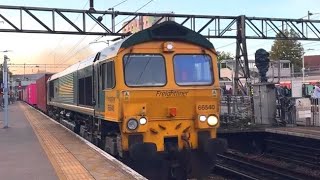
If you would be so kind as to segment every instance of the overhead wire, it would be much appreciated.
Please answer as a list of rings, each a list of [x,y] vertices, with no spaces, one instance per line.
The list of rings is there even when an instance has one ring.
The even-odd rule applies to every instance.
[[[68,56],[68,58],[64,57],[66,56],[76,50],[76,49],[88,35],[86,35],[82,37],[69,51],[63,55],[63,57],[57,62],[62,63],[62,62],[65,63],[71,59],[78,51],[76,53],[72,53],[74,54]],[[89,31],[93,30],[97,24],[95,24]],[[85,45],[88,46],[90,45]]]
[[[127,1],[129,0],[124,0],[119,3],[111,7],[112,8],[114,8],[122,4]]]
[[[110,8],[108,8],[108,10],[113,9],[118,6],[122,4],[127,1],[129,0],[124,0],[119,3],[115,5]],[[98,36],[94,41],[97,41],[104,37],[104,35],[100,35],[102,36]],[[103,16],[104,16],[104,15],[103,14]]]
[[[135,14],[137,12],[149,4],[153,1],[155,0],[149,0],[149,1],[135,11]],[[126,17],[116,24],[115,23],[114,27],[118,25],[130,17],[130,15]]]
[[[67,35],[64,35],[60,40],[54,49],[55,50],[52,50],[50,54],[49,55],[49,56],[58,48],[61,43],[65,38]],[[85,1],[87,1],[85,5],[84,5],[82,9],[83,9],[88,5],[89,1],[87,0]],[[78,15],[74,21],[74,22],[78,20],[81,14],[78,14]],[[68,31],[73,27],[71,26],[70,25]]]
[[[59,61],[60,62],[64,62],[64,63],[69,61],[71,59],[81,50],[89,46],[90,45],[86,45],[86,46],[77,51],[67,58],[65,58]],[[73,47],[71,52],[70,51],[67,53],[65,55],[70,53],[75,50],[87,36],[88,35],[84,36],[81,40],[77,42],[75,46]],[[129,0],[124,0],[119,3],[111,7],[112,8],[116,7],[122,4],[127,1]],[[137,10],[136,12],[144,7],[148,4],[150,3],[150,1],[144,5]],[[93,24],[95,25],[88,31],[92,31],[90,30],[94,29],[97,24]],[[96,38],[96,41],[103,37],[104,36]],[[102,15],[102,18],[104,15],[106,14]],[[154,0],[150,0],[152,1]]]
[[[233,42],[228,44],[215,48],[216,50],[226,47],[230,46],[234,44],[236,44],[236,42]]]

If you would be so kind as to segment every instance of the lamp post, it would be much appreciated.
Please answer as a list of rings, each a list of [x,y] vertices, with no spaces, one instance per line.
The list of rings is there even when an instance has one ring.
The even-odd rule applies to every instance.
[[[8,75],[7,60],[9,60],[9,58],[5,55],[4,54],[3,71],[3,81],[4,87],[3,85],[4,102],[4,128],[8,128]]]

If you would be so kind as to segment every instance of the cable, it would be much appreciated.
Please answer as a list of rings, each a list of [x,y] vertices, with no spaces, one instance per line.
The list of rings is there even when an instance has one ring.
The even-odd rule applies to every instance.
[[[137,12],[146,6],[153,1],[155,0],[151,0],[149,1],[145,4],[135,11],[135,14]],[[126,17],[119,22],[112,27],[115,27],[124,21],[128,18],[130,17],[130,15]],[[112,7],[113,8],[127,1],[128,0],[125,0],[121,2]],[[94,40],[97,41],[104,37],[103,35],[98,37]]]
[[[70,53],[75,50],[75,47],[76,49],[78,45],[79,46],[82,41],[87,37],[87,35],[85,36],[76,43],[77,44],[70,49],[72,49],[71,51],[69,50],[64,56]],[[117,4],[110,8],[113,8],[122,4],[127,1],[129,0],[124,0],[122,1],[121,2]],[[66,59],[66,61],[68,61],[73,57],[74,57],[75,54],[79,52],[78,50],[76,53],[72,54],[70,58]],[[101,36],[97,38],[94,40],[96,41],[102,38],[104,36]],[[65,58],[63,59],[61,58],[59,61],[59,62],[63,62],[65,59]],[[96,24],[88,31],[90,31],[98,24]],[[106,15],[104,14],[103,14],[102,17]],[[61,59],[63,60],[61,61],[60,61]],[[83,49],[82,47],[81,49]]]
[[[122,4],[127,1],[129,0],[124,0],[119,3],[115,5],[110,8],[108,8],[108,10],[113,9],[118,6]],[[97,41],[104,37],[104,35],[102,35],[98,37],[93,41]],[[103,14],[102,18],[104,16]]]
[[[149,1],[145,4],[135,11],[135,14],[137,12],[149,4],[153,1],[155,0],[151,0]],[[130,15],[125,18],[121,20],[121,21],[114,25],[114,27],[118,25],[124,21],[128,18],[130,17]]]
[[[149,1],[142,6],[138,9],[134,12],[137,12],[148,5],[149,4],[153,1],[155,0],[151,0]],[[76,54],[80,51],[79,50],[75,53],[69,58],[66,60],[68,61]],[[114,26],[116,26],[125,20],[129,17],[131,16],[128,16],[121,21]],[[80,43],[86,36],[81,40],[81,41],[76,44],[77,47]],[[96,24],[88,31],[90,31],[98,24]],[[62,62],[66,59],[61,59],[63,60],[59,62]],[[121,5],[123,3],[122,1]],[[66,54],[68,54],[67,52]]]
[[[87,45],[83,47],[71,55],[69,58],[64,61],[65,64],[67,62],[74,57],[77,53],[84,49],[85,49],[89,47],[89,44],[87,44]]]
[[[62,58],[58,60],[60,61],[57,62],[62,63],[64,63],[70,60],[70,59],[72,57],[74,57],[75,54],[79,52],[79,50],[74,53],[73,53],[71,52],[75,51],[75,50],[87,36],[85,36],[77,42],[68,52],[64,54]],[[65,57],[69,54],[71,54],[72,53],[72,54],[71,57],[69,56],[68,56],[69,58],[67,58]],[[89,30],[91,31],[95,26],[95,25]],[[89,44],[87,45],[84,47],[89,46]],[[83,49],[82,47],[81,50]]]
[[[122,4],[127,1],[129,0],[124,0],[119,3],[111,7],[112,8],[114,8]]]
[[[69,54],[77,48],[81,43],[88,35],[86,35],[76,43],[69,51],[62,56],[62,58],[57,61],[60,63],[61,63],[65,61],[65,60],[69,60],[70,58],[67,59],[63,57],[67,56],[67,54]],[[94,28],[97,24],[94,24],[93,26],[89,31],[93,30]],[[73,56],[75,54],[72,54],[72,58]]]
[[[236,42],[232,42],[232,43],[224,45],[220,47],[215,48],[216,50],[222,48],[235,44],[236,44]]]
[[[49,55],[49,56],[57,49],[60,44],[65,38],[67,35],[64,35],[60,40],[54,49],[55,50],[52,50],[50,54]],[[89,1],[87,1],[85,5],[84,5],[82,9],[83,9],[88,5]],[[74,22],[78,20],[81,14],[79,14],[74,21]],[[68,30],[69,31],[72,27],[71,25]]]

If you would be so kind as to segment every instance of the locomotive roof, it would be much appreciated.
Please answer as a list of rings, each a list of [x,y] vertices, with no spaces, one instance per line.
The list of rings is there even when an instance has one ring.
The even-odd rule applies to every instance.
[[[70,66],[64,70],[51,76],[49,79],[49,80],[53,80],[66,75],[81,69],[91,65],[93,64],[95,56],[91,56],[86,59]]]
[[[117,55],[120,48],[128,48],[137,44],[152,41],[179,41],[186,42],[197,45],[201,46],[208,49],[213,49],[214,47],[210,41],[200,34],[185,27],[175,22],[171,21],[167,21],[160,24],[156,25],[144,30],[138,32],[117,42],[112,45],[101,50],[100,53],[99,60],[109,59]],[[63,71],[55,74],[49,80],[53,80],[91,65],[93,64],[95,60],[96,54],[88,58],[69,67]]]
[[[160,24],[155,25],[147,29],[138,32],[129,37],[127,40],[122,43],[121,48],[127,48],[131,46],[145,42],[158,40],[159,41],[178,41],[187,42],[201,46],[210,49],[214,48],[214,47],[210,41],[200,34],[185,27],[173,21],[167,21]]]
[[[210,41],[200,34],[185,27],[175,22],[171,21],[167,21],[160,24],[156,25],[144,30],[138,32],[117,42],[110,46],[102,50],[100,56],[99,60],[109,59],[117,55],[120,48],[128,48],[137,44],[152,41],[178,41],[187,42],[198,45],[204,47],[208,49],[213,49],[214,47]]]

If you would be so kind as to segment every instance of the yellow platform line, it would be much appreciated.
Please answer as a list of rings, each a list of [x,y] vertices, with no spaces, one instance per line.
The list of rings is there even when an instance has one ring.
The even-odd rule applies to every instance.
[[[93,177],[69,151],[69,150],[60,143],[47,129],[47,123],[45,123],[39,119],[35,118],[31,113],[26,106],[19,104],[20,108],[23,109],[24,113],[26,117],[33,129],[42,147],[46,153],[51,163],[54,168],[59,179],[64,180],[87,180],[94,179]]]

